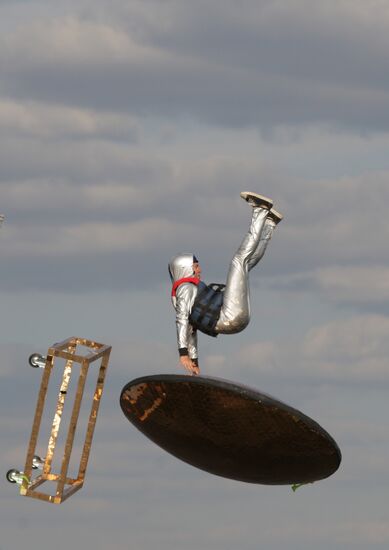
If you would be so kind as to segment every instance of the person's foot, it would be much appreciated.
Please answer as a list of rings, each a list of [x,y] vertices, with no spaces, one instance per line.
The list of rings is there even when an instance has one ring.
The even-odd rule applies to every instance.
[[[269,210],[272,208],[273,204],[273,200],[262,195],[252,192],[247,191],[245,192],[241,192],[240,194],[241,198],[247,201],[251,206],[256,207],[260,207]]]
[[[267,219],[271,219],[275,224],[276,225],[283,219],[283,215],[279,212],[277,211],[273,208],[271,208],[268,215],[267,214]]]

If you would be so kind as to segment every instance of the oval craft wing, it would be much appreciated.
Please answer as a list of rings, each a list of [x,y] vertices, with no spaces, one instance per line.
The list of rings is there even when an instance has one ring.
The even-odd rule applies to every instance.
[[[284,484],[307,483],[328,477],[338,469],[341,461],[341,453],[335,441],[319,424],[299,411],[267,395],[245,386],[224,380],[200,376],[170,375],[155,375],[139,378],[130,382],[123,388],[120,399],[121,409],[130,422],[155,443],[176,457],[196,467],[216,475],[245,482],[267,484]]]

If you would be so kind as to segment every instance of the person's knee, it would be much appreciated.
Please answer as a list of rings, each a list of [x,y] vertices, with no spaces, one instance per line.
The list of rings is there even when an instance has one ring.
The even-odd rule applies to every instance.
[[[248,314],[244,312],[240,315],[239,315],[235,321],[236,327],[238,328],[237,332],[241,332],[243,330],[248,326],[250,318]]]
[[[244,330],[248,325],[250,320],[250,316],[246,313],[242,311],[233,317],[228,319],[220,318],[215,327],[217,332],[223,334],[235,334],[240,332]]]

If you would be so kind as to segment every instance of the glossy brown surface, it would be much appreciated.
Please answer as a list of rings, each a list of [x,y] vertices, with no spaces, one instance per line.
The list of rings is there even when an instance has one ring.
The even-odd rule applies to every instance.
[[[123,388],[120,399],[121,408],[128,419],[151,440],[176,457],[196,467],[217,475],[246,482],[268,484],[290,484],[311,482],[328,477],[338,469],[341,459],[340,449],[330,435],[314,421],[297,410],[267,395],[241,385],[223,380],[200,376],[196,377],[180,375],[157,375],[135,379]]]

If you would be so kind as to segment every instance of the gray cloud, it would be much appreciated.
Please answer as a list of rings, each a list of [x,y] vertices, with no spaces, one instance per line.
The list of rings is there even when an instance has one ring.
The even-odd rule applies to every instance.
[[[196,10],[188,3],[150,3],[143,9],[137,2],[126,9],[116,3],[98,19],[70,17],[32,23],[2,38],[1,56],[4,67],[3,92],[14,96],[140,114],[171,116],[194,116],[205,122],[229,126],[256,125],[265,129],[280,125],[296,125],[325,122],[335,126],[357,128],[361,131],[386,131],[388,127],[388,107],[387,14],[377,10],[366,11],[360,3],[345,2],[314,10],[301,1],[281,5],[277,2],[247,3],[243,12],[232,3],[213,3]]]
[[[137,140],[138,129],[136,121],[127,116],[108,113],[100,113],[61,106],[50,106],[32,102],[20,103],[2,98],[0,102],[0,127],[1,135],[8,138],[13,135],[21,138],[32,137],[38,139],[52,139],[59,141],[66,138],[75,140],[89,138],[111,140],[122,140],[132,143]]]
[[[2,181],[28,180],[47,179],[58,181],[74,182],[81,186],[85,182],[97,183],[103,181],[108,184],[114,177],[122,181],[140,180],[145,184],[156,176],[160,176],[165,165],[157,160],[152,161],[143,154],[135,153],[130,145],[119,143],[105,143],[100,140],[96,141],[90,140],[80,144],[75,140],[43,140],[28,138],[4,138],[0,140],[1,146],[0,160],[3,164]]]
[[[388,307],[389,296],[388,287],[388,277],[389,275],[387,266],[372,265],[370,266],[361,266],[338,268],[325,268],[316,274],[317,287],[327,296],[334,301],[363,306],[378,305]]]
[[[26,268],[30,273],[28,284],[37,284],[37,274],[41,272],[39,287],[49,284],[50,288],[72,287],[76,277],[93,287],[120,288],[140,279],[144,284],[160,283],[160,275],[156,266],[163,270],[169,258],[179,250],[193,250],[200,255],[207,270],[219,269],[219,276],[224,278],[228,263],[248,226],[249,210],[238,196],[240,189],[258,187],[254,180],[265,180],[267,187],[264,192],[273,196],[285,219],[277,230],[271,245],[271,262],[266,259],[261,266],[261,280],[268,281],[269,287],[289,291],[316,291],[336,302],[379,305],[383,298],[376,281],[385,286],[387,218],[386,214],[387,172],[311,182],[294,178],[291,185],[286,176],[277,177],[252,158],[229,159],[217,156],[194,161],[159,157],[152,151],[147,155],[138,145],[129,149],[118,143],[103,143],[87,140],[57,150],[55,145],[34,140],[14,168],[20,142],[5,141],[9,148],[2,151],[5,173],[16,178],[2,181],[2,210],[8,215],[1,234],[4,264],[2,286],[21,284]],[[72,264],[77,264],[77,272],[70,273]],[[43,269],[49,261],[51,269]],[[368,284],[370,275],[375,284]]]
[[[302,340],[277,341],[260,341],[241,348],[231,360],[223,356],[215,362],[211,360],[210,366],[217,372],[227,372],[231,375],[236,369],[235,365],[241,365],[242,374],[264,378],[278,377],[311,380],[316,383],[373,384],[388,384],[387,357],[389,353],[387,335],[389,320],[387,316],[366,314],[338,320],[316,326],[307,331]]]

